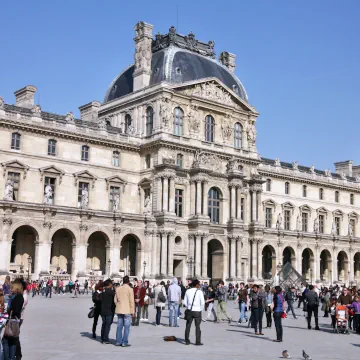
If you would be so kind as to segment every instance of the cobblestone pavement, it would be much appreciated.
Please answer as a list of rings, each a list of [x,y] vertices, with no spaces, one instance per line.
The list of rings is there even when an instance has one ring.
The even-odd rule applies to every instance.
[[[152,322],[146,323],[141,323],[139,327],[132,327],[129,342],[132,346],[128,348],[119,348],[112,345],[102,345],[99,340],[95,341],[91,337],[92,320],[87,318],[87,314],[91,305],[90,295],[75,299],[67,295],[54,295],[52,299],[43,298],[38,296],[30,300],[26,310],[24,323],[21,329],[21,340],[23,351],[23,358],[27,360],[40,360],[101,359],[122,357],[124,353],[133,359],[167,359],[175,360],[186,359],[224,359],[228,360],[237,359],[280,359],[282,350],[287,349],[293,359],[302,359],[302,349],[306,350],[314,360],[323,359],[359,359],[360,349],[360,336],[355,334],[345,335],[333,334],[329,324],[330,320],[320,317],[321,331],[308,330],[303,315],[299,311],[300,319],[294,320],[291,316],[283,321],[284,329],[284,342],[279,344],[271,341],[275,336],[275,329],[264,329],[265,336],[255,336],[252,329],[243,324],[237,325],[237,321],[239,314],[237,307],[232,302],[228,302],[227,309],[234,319],[232,323],[215,324],[211,322],[202,323],[202,341],[205,346],[183,346],[185,321],[181,319],[179,328],[155,327]],[[178,338],[178,342],[163,342],[163,336],[174,335]],[[111,327],[110,340],[115,342],[116,323]],[[168,324],[168,311],[164,310],[162,320],[163,325]],[[153,321],[155,316],[154,308],[150,306],[149,320]],[[195,332],[192,328],[190,341],[195,342]],[[101,320],[99,320],[97,335],[100,335]]]

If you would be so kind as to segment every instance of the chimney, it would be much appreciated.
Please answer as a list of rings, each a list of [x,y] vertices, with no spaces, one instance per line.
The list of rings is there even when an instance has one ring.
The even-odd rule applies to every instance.
[[[101,104],[99,101],[93,101],[89,103],[79,107],[80,113],[80,119],[84,121],[96,121],[98,117],[98,111]]]
[[[36,86],[28,85],[21,89],[14,92],[14,94],[16,98],[16,106],[28,108],[33,108],[34,104],[34,96],[37,90]]]
[[[152,49],[152,42],[153,38],[152,33],[153,25],[142,22],[138,22],[135,27],[135,31],[136,35],[134,39],[135,43],[135,69],[133,75],[133,90],[136,91],[143,88],[149,86],[150,82],[151,71]]]
[[[335,167],[335,172],[340,175],[344,174],[347,176],[352,177],[353,175],[353,161],[349,160],[345,161],[343,161],[334,163]]]
[[[234,73],[236,65],[235,62],[236,55],[228,52],[221,52],[221,53],[219,56],[219,60],[222,64],[228,68],[230,72]]]

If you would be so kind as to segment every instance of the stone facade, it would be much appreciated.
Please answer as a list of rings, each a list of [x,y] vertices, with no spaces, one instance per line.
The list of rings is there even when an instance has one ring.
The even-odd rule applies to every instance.
[[[45,112],[34,102],[35,86],[28,86],[15,92],[16,105],[8,105],[0,97],[0,161],[1,165],[0,190],[5,194],[0,203],[1,215],[0,260],[0,274],[30,272],[34,278],[64,272],[74,277],[109,276],[118,277],[125,274],[153,279],[196,276],[202,280],[253,281],[267,281],[281,264],[288,261],[309,280],[328,284],[337,281],[349,283],[360,280],[359,205],[360,182],[352,163],[338,163],[339,174],[261,158],[257,150],[256,109],[248,103],[246,93],[235,85],[231,88],[211,73],[200,78],[174,82],[154,81],[158,68],[151,66],[154,54],[166,46],[170,52],[176,47],[184,47],[183,53],[193,52],[205,59],[240,85],[235,75],[235,55],[223,51],[218,62],[214,60],[214,42],[202,43],[196,41],[194,34],[174,36],[174,27],[165,35],[152,40],[152,25],[141,23],[136,24],[134,91],[102,103],[95,101],[80,107],[81,119],[76,119],[71,111],[65,116]],[[106,95],[121,91],[114,82]],[[174,71],[181,74],[184,69]]]

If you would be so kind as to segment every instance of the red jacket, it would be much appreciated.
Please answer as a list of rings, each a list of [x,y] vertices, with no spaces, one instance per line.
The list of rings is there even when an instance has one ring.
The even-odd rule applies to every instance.
[[[140,299],[139,303],[138,303],[140,307],[143,307],[144,305],[144,298],[146,294],[146,289],[143,287],[140,288],[136,287],[134,289],[133,287],[134,295],[134,301],[139,298]],[[138,291],[141,292],[137,295],[139,296],[136,296]]]

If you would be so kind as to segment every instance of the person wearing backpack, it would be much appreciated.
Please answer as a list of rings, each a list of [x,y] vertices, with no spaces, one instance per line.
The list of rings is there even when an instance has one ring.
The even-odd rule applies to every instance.
[[[161,318],[161,313],[165,306],[167,298],[166,294],[165,283],[166,282],[162,281],[154,288],[154,306],[156,310],[156,315],[155,326],[161,326],[160,322]]]

